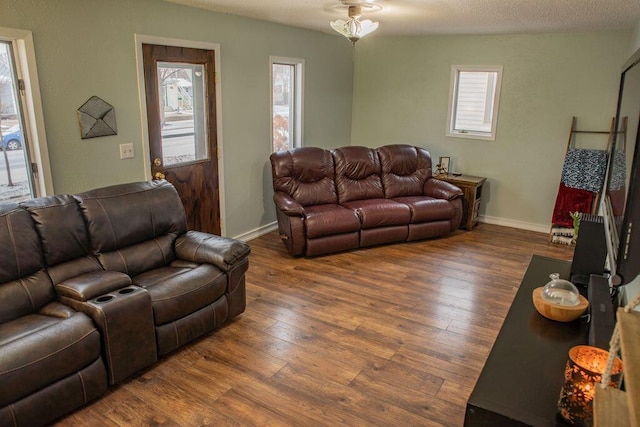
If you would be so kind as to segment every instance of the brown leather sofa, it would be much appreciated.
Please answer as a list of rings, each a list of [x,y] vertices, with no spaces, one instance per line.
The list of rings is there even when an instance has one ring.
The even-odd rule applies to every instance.
[[[248,267],[249,246],[237,240],[187,230],[185,213],[175,188],[165,180],[120,185],[93,190],[73,196],[65,195],[38,198],[19,204],[0,205],[0,247],[4,251],[0,267],[0,425],[43,425],[99,396],[111,384],[119,382],[184,344],[214,329],[244,311],[246,298],[244,275]]]
[[[280,235],[291,256],[312,256],[392,242],[411,241],[445,235],[457,229],[462,217],[462,192],[458,187],[432,177],[432,162],[428,150],[408,145],[387,145],[376,149],[367,147],[351,146],[328,150],[315,147],[305,147],[273,153],[270,157],[276,210]]]

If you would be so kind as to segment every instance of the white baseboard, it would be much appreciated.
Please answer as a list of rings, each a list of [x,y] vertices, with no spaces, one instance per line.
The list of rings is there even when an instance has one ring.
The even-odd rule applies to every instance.
[[[277,222],[274,222],[267,224],[234,237],[236,239],[244,241],[249,241],[259,237],[272,231],[277,230]]]
[[[550,233],[550,225],[545,225],[514,220],[511,220],[502,218],[480,215],[479,217],[479,221],[485,223],[509,227],[544,233]]]

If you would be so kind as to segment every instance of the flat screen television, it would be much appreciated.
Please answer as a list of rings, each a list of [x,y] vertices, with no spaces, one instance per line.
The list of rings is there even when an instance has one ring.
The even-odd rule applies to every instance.
[[[627,284],[636,278],[640,272],[640,154],[639,141],[640,109],[640,48],[624,66],[621,75],[615,125],[616,135],[609,149],[609,159],[607,172],[606,189],[603,199],[602,213],[604,218],[608,257],[611,274],[611,285],[615,287]]]

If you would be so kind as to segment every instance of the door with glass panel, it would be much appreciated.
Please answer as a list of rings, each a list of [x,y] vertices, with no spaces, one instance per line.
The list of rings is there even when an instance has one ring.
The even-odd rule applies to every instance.
[[[142,44],[151,170],[154,179],[166,179],[175,186],[184,205],[190,229],[220,234],[220,209],[219,196],[216,119],[215,74],[214,51],[188,48]]]
[[[19,77],[18,70],[11,42],[0,40],[0,202],[18,202],[35,197],[34,186],[34,170],[30,161],[29,152],[22,111],[22,81]]]

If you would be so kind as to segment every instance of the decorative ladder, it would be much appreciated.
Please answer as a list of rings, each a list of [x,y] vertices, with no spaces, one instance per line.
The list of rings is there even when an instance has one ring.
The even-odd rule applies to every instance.
[[[599,386],[595,386],[594,409],[594,427],[622,427],[629,426],[640,427],[640,312],[632,311],[626,312],[622,307],[617,310],[617,319],[620,336],[620,343],[623,366],[623,375],[626,392],[610,387],[604,389]]]
[[[599,134],[608,136],[607,140],[606,151],[608,152],[616,134],[615,131],[615,117],[612,117],[609,131],[577,130],[577,118],[573,115],[571,122],[571,126],[565,154],[566,156],[571,148],[575,146],[575,139],[577,134]],[[564,227],[558,226],[552,223],[549,235],[549,243],[557,243],[569,245],[573,244],[573,231]],[[624,118],[621,124],[622,130],[617,132],[622,134],[622,144],[626,143],[626,137],[627,117]],[[599,203],[600,193],[594,195],[590,212],[583,212],[589,214],[594,212]]]

